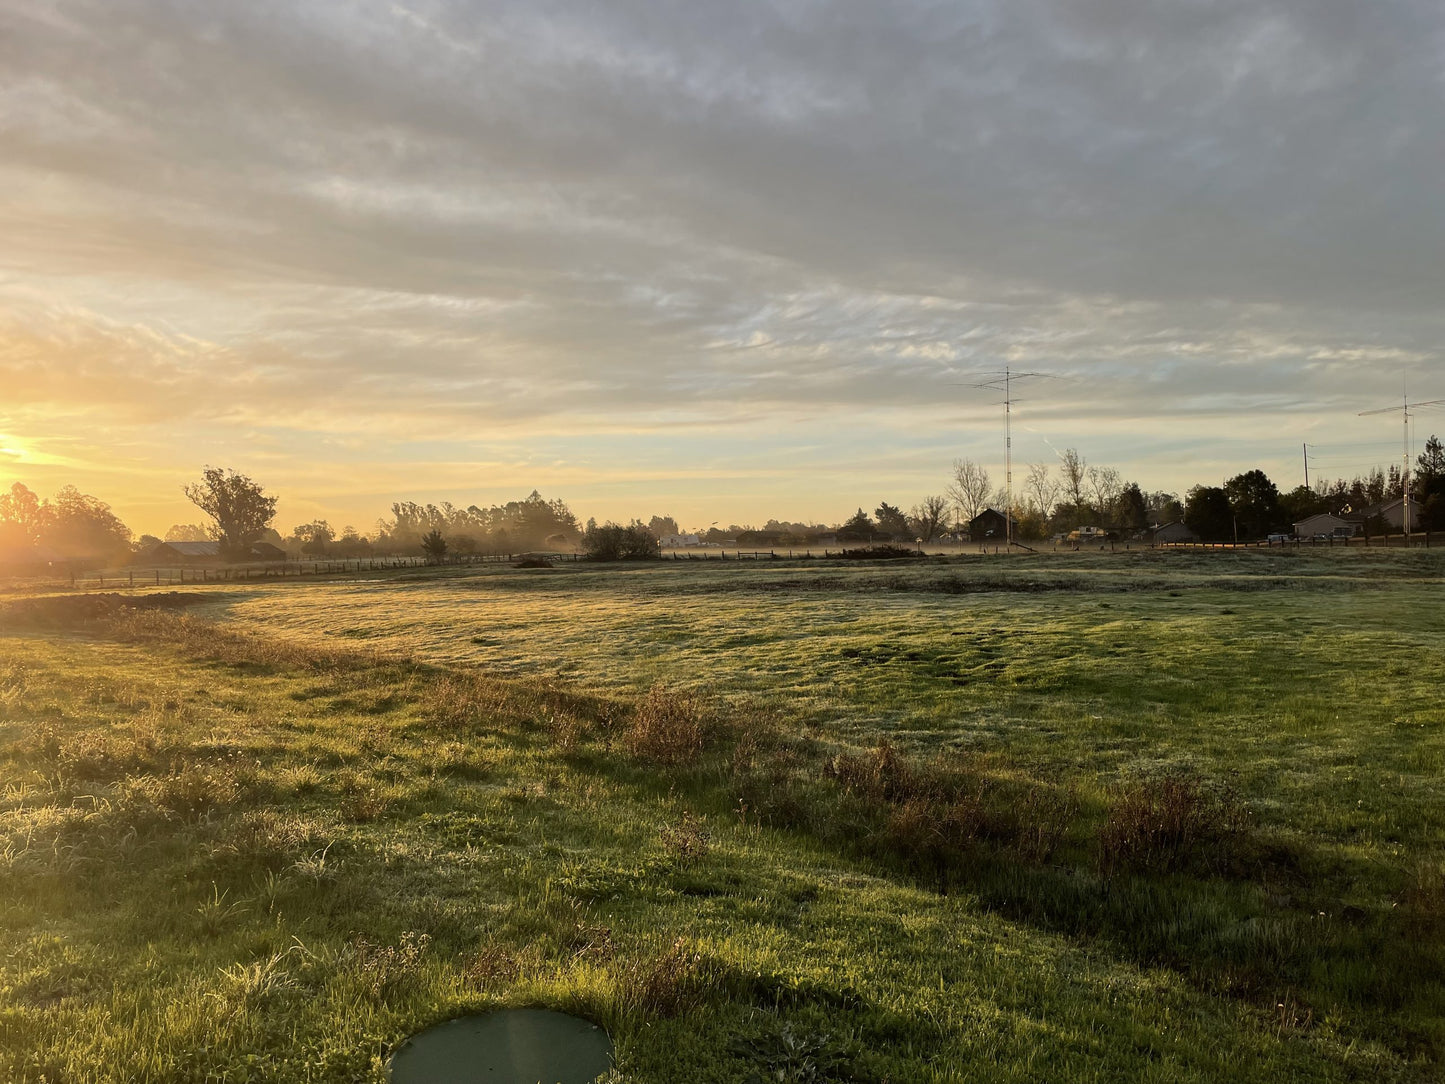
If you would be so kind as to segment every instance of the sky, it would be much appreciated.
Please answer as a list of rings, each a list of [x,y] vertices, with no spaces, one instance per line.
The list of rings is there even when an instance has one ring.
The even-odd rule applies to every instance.
[[[243,471],[279,495],[281,529],[319,517],[369,530],[395,499],[495,504],[538,490],[598,519],[673,514],[686,526],[807,519],[835,523],[882,500],[906,507],[945,487],[955,457],[979,460],[1004,481],[1002,397],[972,386],[1000,368],[1045,375],[1018,381],[1012,419],[1015,475],[1069,447],[1151,489],[1181,490],[1261,466],[1285,489],[1300,483],[1308,443],[1312,475],[1347,476],[1400,458],[1401,418],[1357,412],[1445,396],[1445,7],[1436,0],[1011,0],[794,2],[145,0],[0,0],[0,487],[17,480],[46,495],[69,483],[106,500],[139,533],[201,518],[180,492],[207,464]],[[1414,440],[1445,430],[1445,411],[1421,407]]]

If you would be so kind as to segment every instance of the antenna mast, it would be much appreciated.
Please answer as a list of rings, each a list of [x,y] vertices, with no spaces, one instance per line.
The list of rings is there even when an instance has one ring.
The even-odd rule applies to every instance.
[[[960,385],[1003,392],[1006,465],[1006,480],[1007,506],[1004,510],[1006,525],[1006,548],[1011,551],[1013,544],[1014,508],[1012,477],[1011,430],[1011,412],[1013,401],[1011,387],[1012,380],[1033,378],[1056,379],[1054,374],[1035,372],[1013,373],[1007,363],[1003,370],[982,373],[987,378],[979,382]]]
[[[1412,533],[1409,472],[1410,468],[1410,451],[1409,426],[1411,415],[1407,391],[1402,393],[1402,405],[1399,409],[1402,415],[1403,439],[1402,471],[1401,478],[1403,495],[1402,500],[1402,524],[1406,539],[1407,548],[1411,545]],[[1398,408],[1391,407],[1361,412],[1356,416],[1368,416],[1392,413]],[[1445,398],[1414,404],[1418,407],[1445,404]]]

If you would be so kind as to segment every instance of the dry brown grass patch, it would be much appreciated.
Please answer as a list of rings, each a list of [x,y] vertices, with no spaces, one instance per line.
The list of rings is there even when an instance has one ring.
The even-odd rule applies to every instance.
[[[695,697],[660,684],[653,686],[635,707],[631,721],[623,735],[623,745],[634,758],[659,766],[679,766],[694,763],[706,745],[708,722],[702,707]]]
[[[1106,875],[1127,871],[1175,872],[1200,864],[1216,864],[1218,851],[1247,827],[1249,813],[1232,792],[1221,788],[1210,788],[1190,775],[1174,774],[1127,784],[1115,796],[1098,836],[1100,870]]]

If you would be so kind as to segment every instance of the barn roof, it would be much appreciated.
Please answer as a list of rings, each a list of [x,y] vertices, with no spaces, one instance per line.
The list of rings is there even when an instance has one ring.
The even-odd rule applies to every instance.
[[[203,557],[220,556],[220,543],[216,541],[173,541],[162,543],[163,546],[172,550],[178,554],[191,557]]]

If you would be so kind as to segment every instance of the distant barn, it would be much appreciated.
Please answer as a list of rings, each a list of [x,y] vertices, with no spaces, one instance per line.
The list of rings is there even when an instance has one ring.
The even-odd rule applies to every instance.
[[[970,541],[977,542],[1006,539],[1008,521],[1004,514],[992,508],[987,508],[968,522],[967,529]],[[1018,527],[1015,520],[1014,527]]]

